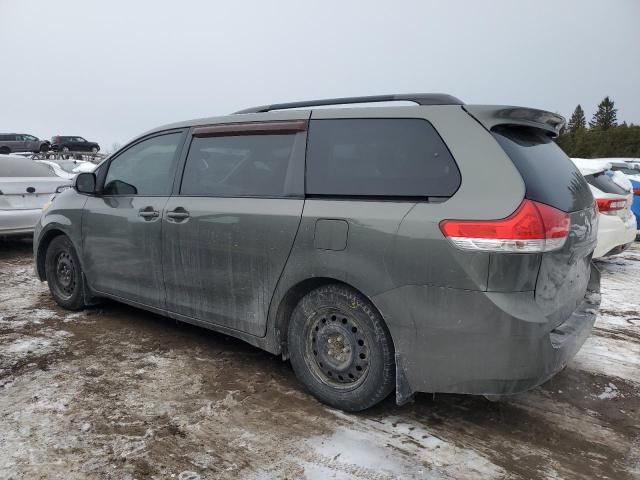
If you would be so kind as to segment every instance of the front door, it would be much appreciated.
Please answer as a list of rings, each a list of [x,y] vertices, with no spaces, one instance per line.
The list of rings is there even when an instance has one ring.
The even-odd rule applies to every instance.
[[[183,132],[174,132],[145,139],[132,145],[110,161],[105,175],[99,175],[103,180],[102,194],[89,197],[84,209],[82,221],[84,265],[88,283],[93,290],[160,309],[164,308],[164,287],[162,275],[161,232],[164,209],[172,189],[179,155],[184,139]]]
[[[210,127],[195,130],[186,161],[179,194],[170,198],[165,208],[163,223],[164,244],[163,248],[164,270],[168,310],[193,318],[260,336],[264,335],[269,304],[292,247],[300,221],[304,202],[303,195],[304,155],[307,124],[306,120],[287,122]]]

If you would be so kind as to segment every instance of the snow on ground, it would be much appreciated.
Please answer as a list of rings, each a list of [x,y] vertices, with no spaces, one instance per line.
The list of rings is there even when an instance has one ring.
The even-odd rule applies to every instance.
[[[415,402],[398,408],[391,398],[366,412],[350,415],[323,406],[303,391],[286,362],[233,339],[114,303],[75,314],[63,311],[52,302],[45,285],[34,279],[28,247],[13,245],[13,253],[0,245],[0,477],[18,480],[41,478],[134,480],[139,479],[179,479],[246,478],[357,479],[598,478],[614,480],[640,478],[640,332],[637,294],[640,283],[640,247],[598,263],[602,271],[602,309],[591,337],[568,368],[537,389],[494,403],[479,397],[456,395],[418,395]]]
[[[594,329],[594,333],[587,341],[574,360],[571,365],[588,371],[622,378],[634,382],[640,382],[640,248],[635,243],[632,248],[621,254],[598,261],[597,265],[601,271],[601,303],[599,315]]]

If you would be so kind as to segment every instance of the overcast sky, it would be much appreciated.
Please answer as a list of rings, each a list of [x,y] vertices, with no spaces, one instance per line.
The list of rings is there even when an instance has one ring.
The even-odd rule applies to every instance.
[[[101,143],[106,151],[155,126],[184,119],[225,114],[251,105],[325,97],[410,92],[446,92],[457,96],[467,103],[492,103],[531,106],[570,115],[577,103],[581,103],[589,119],[600,99],[609,94],[619,108],[618,119],[640,124],[640,0],[422,1],[270,1],[0,0],[0,132],[24,132],[47,138],[56,134],[81,135]]]

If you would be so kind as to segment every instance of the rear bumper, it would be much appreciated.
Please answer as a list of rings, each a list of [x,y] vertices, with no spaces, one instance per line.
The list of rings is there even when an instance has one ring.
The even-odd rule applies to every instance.
[[[35,225],[39,220],[42,213],[42,208],[37,209],[19,210],[0,210],[0,236],[5,236],[29,234],[33,233]]]
[[[512,394],[528,390],[544,382],[566,366],[590,335],[600,302],[600,274],[592,265],[589,286],[585,296],[569,318],[554,328],[540,310],[535,301],[533,292],[496,293],[410,285],[384,293],[374,298],[390,328],[396,350],[397,372],[397,396],[400,403],[415,392],[434,392],[491,395]]]
[[[617,216],[603,215],[599,215],[599,224],[597,236],[597,244],[592,258],[601,258],[612,252],[616,252],[621,246],[626,245],[634,241],[637,233],[637,228],[635,216],[631,215],[626,221]]]

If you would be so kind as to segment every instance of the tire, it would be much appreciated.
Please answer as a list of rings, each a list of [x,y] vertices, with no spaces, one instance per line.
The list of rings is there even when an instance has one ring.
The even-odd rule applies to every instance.
[[[11,153],[11,152],[10,148],[5,146],[6,147],[0,147],[0,154],[2,154],[7,155]]]
[[[330,284],[315,289],[302,298],[294,310],[288,328],[288,345],[291,363],[297,377],[314,396],[324,403],[343,410],[352,412],[364,410],[383,400],[392,392],[395,386],[395,372],[394,349],[390,334],[381,316],[367,298],[351,288],[338,284]]]
[[[61,235],[54,238],[49,245],[46,252],[45,265],[45,269],[46,277],[50,291],[57,304],[66,309],[71,310],[79,310],[85,307],[82,284],[82,272],[80,263],[74,248],[69,238],[64,235]]]
[[[49,151],[49,146],[46,144],[42,144],[39,149],[40,154],[41,153],[45,153]]]
[[[99,150],[98,147],[92,147],[91,152],[94,154],[98,153]]]

